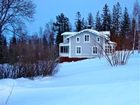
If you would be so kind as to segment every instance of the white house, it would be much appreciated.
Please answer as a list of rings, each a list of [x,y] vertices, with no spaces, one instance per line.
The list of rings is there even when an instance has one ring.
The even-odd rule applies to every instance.
[[[75,58],[89,58],[101,56],[106,52],[108,54],[112,53],[114,51],[116,44],[115,42],[111,42],[109,36],[110,36],[110,32],[109,31],[105,31],[99,32],[95,30],[91,29],[85,29],[79,32],[66,32],[62,33],[63,39],[63,43],[60,43],[59,46],[59,53],[60,57]]]

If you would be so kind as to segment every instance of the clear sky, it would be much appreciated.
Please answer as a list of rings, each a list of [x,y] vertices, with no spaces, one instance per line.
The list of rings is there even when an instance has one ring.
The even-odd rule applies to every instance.
[[[55,20],[55,18],[58,14],[63,13],[69,18],[72,23],[74,23],[75,15],[77,11],[80,11],[82,16],[83,17],[87,18],[88,13],[91,12],[91,14],[92,12],[94,19],[97,12],[97,11],[101,11],[99,12],[102,13],[102,9],[104,6],[106,2],[111,10],[113,8],[111,7],[119,1],[122,8],[127,7],[130,14],[132,15],[133,6],[135,1],[136,0],[33,0],[33,1],[36,5],[36,13],[34,18],[34,22],[27,24],[27,27],[30,33],[38,32],[40,27],[44,27],[46,23],[50,21],[51,20]],[[140,2],[139,0],[138,1]]]

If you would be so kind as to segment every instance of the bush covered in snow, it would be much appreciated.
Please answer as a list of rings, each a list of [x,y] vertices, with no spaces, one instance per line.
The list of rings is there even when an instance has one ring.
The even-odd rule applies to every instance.
[[[41,76],[52,75],[57,72],[56,65],[57,67],[57,63],[53,61],[46,61],[42,62],[38,62],[33,64],[23,63],[16,63],[12,65],[7,64],[1,65],[0,66],[0,79],[5,78],[15,78],[26,77],[31,78],[37,76]]]

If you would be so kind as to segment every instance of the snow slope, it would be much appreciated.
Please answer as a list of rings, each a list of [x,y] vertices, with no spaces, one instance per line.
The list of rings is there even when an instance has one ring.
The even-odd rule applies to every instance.
[[[54,77],[38,78],[34,79],[36,80],[31,80],[23,78],[14,80],[12,79],[8,79],[0,80],[0,105],[5,105],[5,100],[6,100],[8,96],[12,86],[14,86],[14,88],[10,98],[7,104],[8,105],[140,105],[140,54],[134,54],[136,55],[132,55],[127,65],[115,67],[111,67],[106,61],[104,58],[98,59],[99,58],[94,59],[90,59],[77,62],[68,63],[64,63],[59,65],[60,70],[59,71]]]

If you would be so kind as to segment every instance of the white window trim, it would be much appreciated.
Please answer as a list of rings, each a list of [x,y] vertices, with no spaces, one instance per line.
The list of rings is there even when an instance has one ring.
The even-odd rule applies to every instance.
[[[84,43],[90,43],[90,34],[85,34],[83,40],[84,38]],[[85,41],[85,36],[88,35],[89,37],[89,41]]]
[[[76,38],[76,43],[80,43],[80,37],[78,35]],[[77,38],[79,38],[79,41],[77,41]]]
[[[92,46],[92,55],[97,55],[98,53],[98,47],[96,46]],[[93,47],[96,47],[97,49],[97,53],[93,53]]]
[[[105,45],[105,53],[110,54],[111,54],[114,49],[112,45]],[[107,52],[106,53],[106,51],[107,51]]]
[[[78,55],[82,55],[82,46],[75,46],[75,54]],[[81,51],[81,53],[77,53],[77,47],[80,47]]]
[[[69,38],[69,57],[71,57],[71,38]]]
[[[70,49],[69,50],[69,46],[65,45],[64,46],[60,46],[60,53],[63,54],[68,54]],[[68,47],[68,52],[61,52],[61,47]]]

